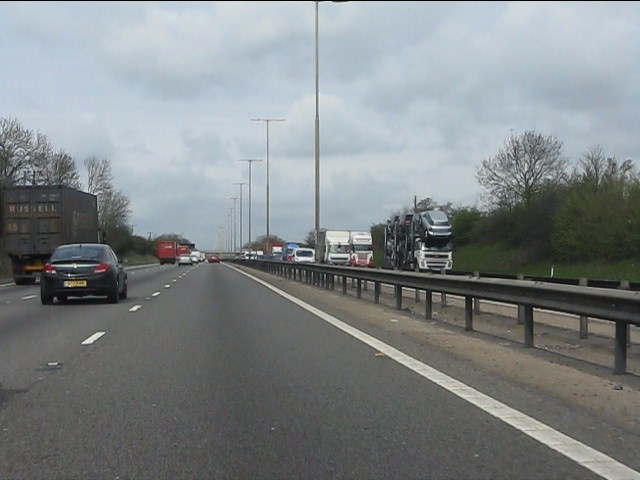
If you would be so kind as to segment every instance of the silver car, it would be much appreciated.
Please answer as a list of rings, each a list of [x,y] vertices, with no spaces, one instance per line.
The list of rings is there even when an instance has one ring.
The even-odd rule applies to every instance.
[[[178,265],[193,265],[193,261],[191,255],[188,253],[183,253],[178,256]]]

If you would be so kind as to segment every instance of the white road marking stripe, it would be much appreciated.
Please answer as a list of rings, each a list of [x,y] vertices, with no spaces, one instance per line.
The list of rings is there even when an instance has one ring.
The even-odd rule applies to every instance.
[[[36,295],[28,295],[21,298],[23,300],[28,300],[33,299],[37,297]]]
[[[107,332],[101,331],[95,333],[86,339],[82,342],[82,345],[90,345],[92,344],[104,335]]]
[[[168,288],[172,287],[171,286],[171,284],[167,284],[163,287]]]
[[[131,312],[135,312],[141,308],[142,306],[140,305],[136,305],[132,307],[128,310]]]
[[[157,291],[153,293],[152,296],[152,297],[156,297],[160,295],[160,293],[161,292]]]
[[[498,401],[431,367],[385,343],[353,327],[258,278],[235,268],[234,269],[334,326],[429,380],[515,428],[543,444],[553,449],[586,468],[608,480],[640,480],[640,473],[597,450],[572,438],[533,418]]]

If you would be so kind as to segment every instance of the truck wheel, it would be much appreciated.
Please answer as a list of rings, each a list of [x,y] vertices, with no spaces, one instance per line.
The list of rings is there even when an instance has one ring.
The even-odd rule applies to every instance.
[[[420,272],[419,263],[416,261],[414,261],[414,272],[418,273]]]

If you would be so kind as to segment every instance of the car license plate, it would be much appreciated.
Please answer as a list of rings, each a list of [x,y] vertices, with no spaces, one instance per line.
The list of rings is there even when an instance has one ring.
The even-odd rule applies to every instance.
[[[71,280],[69,281],[65,281],[64,283],[64,287],[71,287],[69,288],[78,287],[86,287],[87,285],[87,281],[85,280]]]

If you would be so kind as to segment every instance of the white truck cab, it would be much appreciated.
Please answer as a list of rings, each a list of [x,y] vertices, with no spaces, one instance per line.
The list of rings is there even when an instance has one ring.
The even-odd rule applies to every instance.
[[[349,266],[365,267],[374,267],[373,256],[373,240],[370,232],[362,231],[350,231],[350,255]]]
[[[348,265],[350,260],[350,232],[347,230],[331,230],[321,229],[318,234],[319,256],[319,262],[334,265]]]

